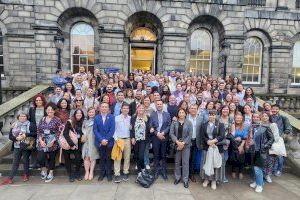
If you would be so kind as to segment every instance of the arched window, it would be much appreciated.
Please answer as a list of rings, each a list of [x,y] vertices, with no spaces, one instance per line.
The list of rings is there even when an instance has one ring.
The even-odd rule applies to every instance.
[[[132,40],[149,41],[156,41],[157,38],[155,34],[149,29],[144,27],[141,27],[136,29],[131,33],[130,38]]]
[[[257,38],[255,37],[251,37],[246,40],[244,46],[244,58],[242,70],[242,79],[244,83],[256,84],[261,82],[261,76],[262,56],[263,43]]]
[[[207,31],[203,29],[198,29],[193,32],[191,36],[191,40],[190,61],[190,73],[194,75],[204,74],[207,75],[211,74],[211,68],[212,48],[212,39],[211,34]]]
[[[292,73],[292,84],[297,85],[299,85],[300,83],[300,41],[297,41],[294,46],[293,54],[293,58]]]
[[[86,23],[81,22],[74,25],[71,30],[71,63],[72,69],[74,73],[77,73],[79,69],[79,66],[84,66],[86,69],[86,71],[93,71],[94,69],[95,62],[94,53],[94,32],[93,27]]]
[[[3,54],[3,36],[1,30],[0,33],[0,77],[1,79],[1,75],[4,74],[4,69]]]

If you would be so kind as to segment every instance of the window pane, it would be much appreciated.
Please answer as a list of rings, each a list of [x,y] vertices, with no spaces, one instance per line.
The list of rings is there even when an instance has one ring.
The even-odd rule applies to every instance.
[[[194,31],[191,36],[191,42],[190,49],[191,47],[190,56],[190,70],[197,71],[197,74],[210,74],[211,57],[212,51],[212,41],[210,33],[208,31],[201,29]],[[196,65],[197,69],[195,70],[194,68]],[[196,58],[196,61],[192,61],[192,59],[195,60]]]
[[[156,39],[157,39],[155,34],[149,29],[144,27],[140,27],[142,28],[138,28],[134,30],[131,34],[130,39],[133,40],[150,41],[156,41]]]
[[[1,55],[0,58],[0,64],[3,64],[3,55]]]
[[[243,70],[242,68],[243,76],[243,81],[249,82],[253,82],[257,83],[261,80],[259,80],[261,70],[262,54],[262,48],[263,48],[262,44],[258,38],[252,37],[246,40],[244,44],[244,53]]]
[[[293,57],[293,65],[292,67],[296,68],[300,68],[300,41],[297,41],[294,46]]]
[[[94,65],[94,31],[93,27],[86,23],[77,23],[72,27],[71,34],[71,46],[73,46],[72,51],[72,58],[73,73],[78,72],[78,68],[80,63],[80,66],[85,66],[87,70],[88,62],[90,66]],[[86,56],[89,55],[89,57]],[[73,55],[76,54],[78,55]]]
[[[3,37],[1,35],[0,40],[0,45],[4,44],[3,43]]]

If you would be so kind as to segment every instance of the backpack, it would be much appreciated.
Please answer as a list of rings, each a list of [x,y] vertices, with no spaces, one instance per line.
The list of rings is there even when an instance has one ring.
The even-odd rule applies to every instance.
[[[154,177],[147,173],[148,172],[141,171],[143,172],[139,173],[138,178],[137,176],[136,183],[137,183],[144,188],[148,188],[152,185],[154,181]]]

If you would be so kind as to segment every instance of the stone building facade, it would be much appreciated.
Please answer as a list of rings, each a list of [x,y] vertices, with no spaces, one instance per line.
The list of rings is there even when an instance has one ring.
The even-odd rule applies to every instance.
[[[86,62],[93,67],[103,68],[112,67],[117,68],[126,73],[132,70],[133,52],[145,48],[155,50],[150,52],[153,57],[152,69],[154,73],[160,73],[175,69],[183,71],[192,72],[192,68],[197,71],[199,67],[207,74],[220,75],[224,73],[225,61],[227,68],[226,73],[243,78],[246,84],[250,85],[262,93],[284,93],[295,94],[300,91],[300,65],[298,71],[298,65],[300,50],[300,2],[295,0],[131,0],[0,0],[0,25],[3,54],[4,87],[30,87],[43,83],[49,83],[57,68],[60,55],[63,70],[74,70],[75,63],[74,59],[79,56],[79,62]],[[91,51],[86,50],[85,55],[75,55],[76,48],[73,43],[71,31],[82,32],[73,28],[79,23],[87,25],[92,30],[82,30],[92,33],[93,38],[87,42]],[[140,28],[145,28],[140,31],[150,31],[155,37],[149,39],[141,37],[139,41],[134,40],[133,32]],[[59,41],[61,45],[56,45],[55,41]],[[141,58],[140,63],[145,62]]]

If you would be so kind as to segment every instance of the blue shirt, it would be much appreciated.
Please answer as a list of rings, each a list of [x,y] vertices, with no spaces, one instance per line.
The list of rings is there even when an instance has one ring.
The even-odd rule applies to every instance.
[[[120,115],[121,111],[121,109],[122,103],[118,102],[117,101],[114,107],[114,115],[115,117],[119,115]]]
[[[248,127],[244,127],[243,130],[237,129],[236,128],[234,136],[235,138],[239,137],[243,140],[247,139],[248,135]]]

